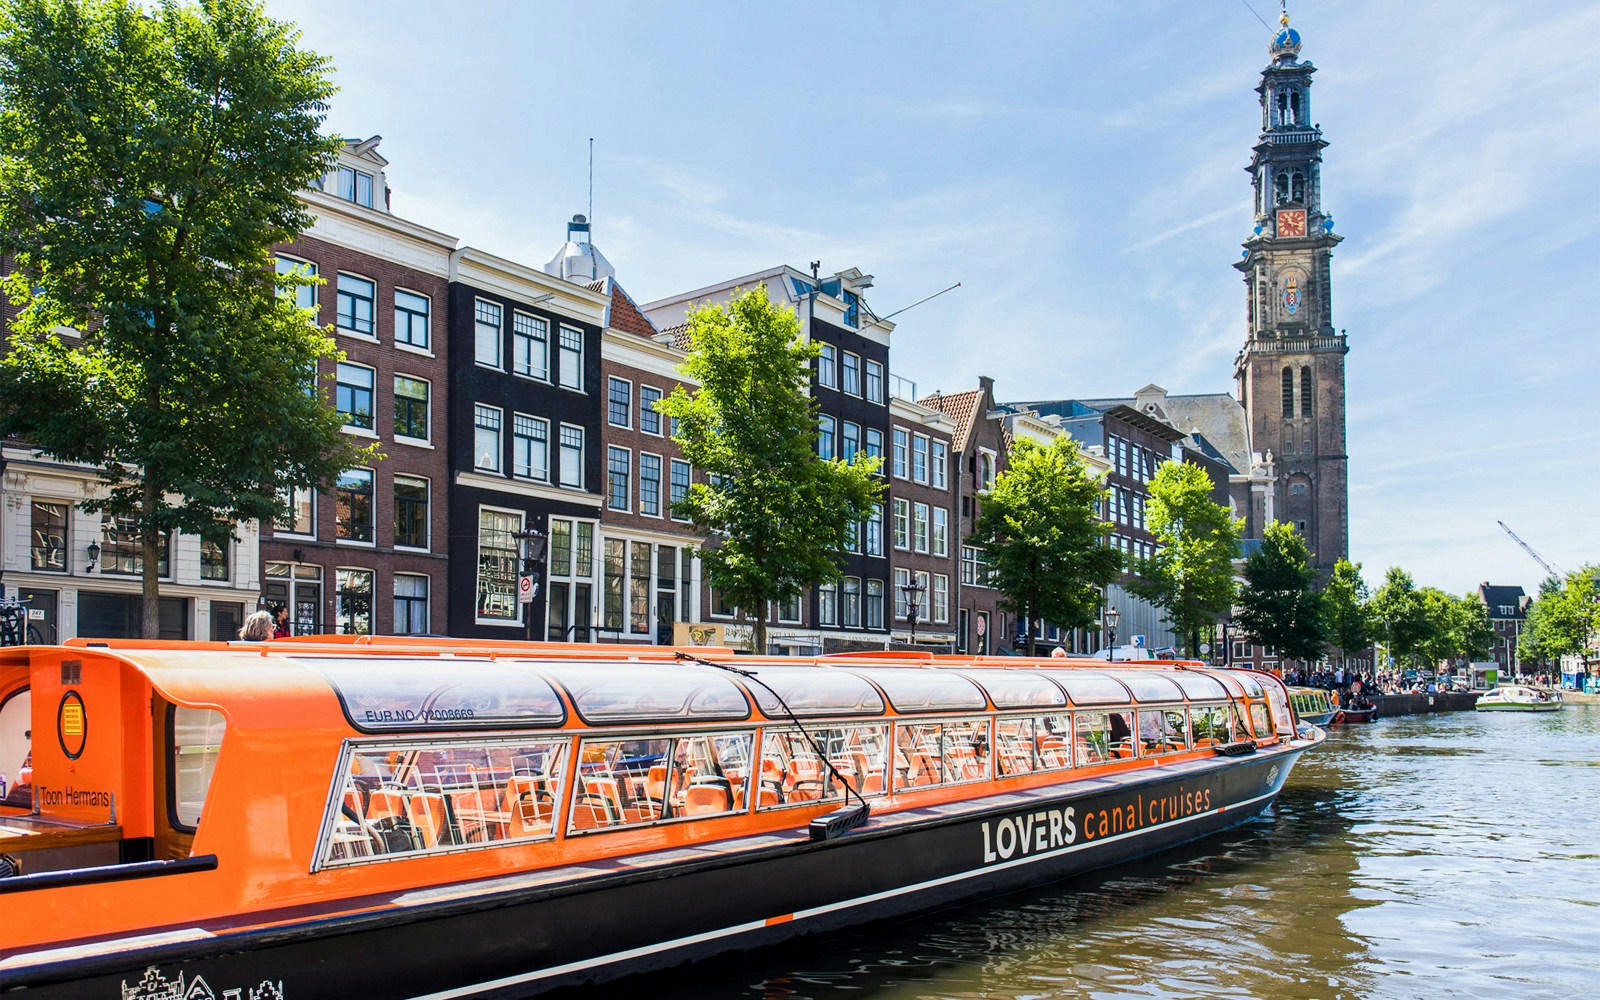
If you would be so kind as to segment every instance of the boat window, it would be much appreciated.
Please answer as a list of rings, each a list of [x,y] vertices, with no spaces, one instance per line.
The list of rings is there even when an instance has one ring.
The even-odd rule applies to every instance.
[[[223,740],[226,726],[223,714],[213,710],[175,706],[170,717],[171,737],[169,744],[171,751],[170,773],[171,816],[174,827],[191,832],[197,828],[206,796]]]
[[[995,762],[1000,776],[1014,776],[1040,770],[1064,769],[1072,765],[1070,718],[1067,714],[1037,716],[1002,716],[996,720]]]
[[[1266,680],[1263,685],[1271,715],[1276,723],[1276,730],[1280,735],[1291,736],[1295,730],[1288,702],[1287,690],[1277,678]]]
[[[1067,705],[1065,694],[1042,674],[1029,671],[995,669],[962,674],[980,685],[997,708],[1039,708]]]
[[[1196,747],[1209,746],[1215,744],[1225,744],[1235,741],[1230,725],[1230,712],[1227,705],[1200,705],[1191,707],[1191,716],[1193,727],[1193,740]]]
[[[855,715],[881,715],[884,710],[884,701],[877,689],[859,675],[843,670],[819,667],[762,666],[752,670],[756,677],[781,695],[784,703],[798,716]],[[785,714],[777,698],[759,683],[747,680],[745,684],[761,711],[770,717],[783,718]]]
[[[1251,717],[1256,735],[1263,738],[1273,735],[1273,729],[1270,721],[1266,704],[1260,701],[1252,703],[1250,707]]]
[[[1165,675],[1178,684],[1188,698],[1192,700],[1212,700],[1226,698],[1227,690],[1219,680],[1208,675],[1189,670],[1184,670]]]
[[[551,836],[554,813],[561,799],[568,740],[550,740],[482,743],[388,744],[353,746],[347,754],[324,825],[319,867],[499,845]]]
[[[1080,763],[1092,764],[1132,757],[1133,711],[1126,709],[1082,711],[1075,713],[1076,734],[1081,756]]]
[[[583,740],[580,746],[580,774],[568,823],[569,834],[642,825],[670,819],[724,815],[744,810],[754,735],[748,732],[685,735],[643,739]]]
[[[717,669],[689,665],[644,663],[610,664],[551,664],[550,673],[569,692],[579,715],[588,723],[599,724],[683,720],[735,720],[749,717],[749,703],[729,674]]]
[[[846,792],[840,777],[864,796],[883,795],[886,790],[888,725],[860,725],[840,727],[808,727],[811,740],[797,730],[765,731],[758,794],[758,809],[844,799]],[[837,778],[824,763],[824,757],[838,773]]]
[[[1248,739],[1257,734],[1254,731],[1249,714],[1243,702],[1232,702],[1231,707],[1233,718],[1233,729],[1236,739]]]
[[[888,668],[861,672],[864,676],[882,688],[897,713],[913,713],[985,709],[988,705],[982,691],[970,680],[953,672],[912,668]]]
[[[1160,709],[1140,709],[1137,713],[1140,741],[1140,755],[1145,757],[1166,755],[1186,751],[1188,747],[1188,728],[1185,708],[1180,707]]]
[[[1142,671],[1120,671],[1115,674],[1116,679],[1128,687],[1137,702],[1170,702],[1183,700],[1183,692],[1169,675],[1147,670]]]
[[[1051,670],[1050,677],[1064,687],[1074,705],[1120,704],[1130,701],[1130,694],[1126,688],[1112,677],[1101,672],[1090,672],[1081,670]]]
[[[1259,698],[1264,696],[1262,686],[1258,678],[1249,672],[1245,671],[1228,671],[1224,676],[1238,682],[1245,694],[1253,698]]]
[[[903,723],[896,726],[895,769],[895,786],[902,789],[981,780],[989,777],[990,746],[989,721],[985,716],[925,723]]]
[[[320,672],[334,689],[352,726],[365,732],[522,727],[559,727],[565,720],[565,709],[548,680],[528,665],[455,658],[404,658],[364,657],[360,659],[307,659],[299,662]]]

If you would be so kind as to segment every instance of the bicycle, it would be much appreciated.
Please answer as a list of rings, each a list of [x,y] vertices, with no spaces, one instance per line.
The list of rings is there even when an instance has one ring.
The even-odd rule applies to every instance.
[[[37,632],[37,628],[26,625],[27,602],[13,598],[0,598],[0,647],[25,645]],[[42,643],[42,636],[34,642]]]

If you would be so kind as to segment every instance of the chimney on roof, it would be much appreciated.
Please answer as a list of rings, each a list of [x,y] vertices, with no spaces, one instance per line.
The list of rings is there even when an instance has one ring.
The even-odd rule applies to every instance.
[[[979,377],[980,388],[988,397],[991,403],[995,397],[993,392],[994,382],[993,378],[985,375]]]

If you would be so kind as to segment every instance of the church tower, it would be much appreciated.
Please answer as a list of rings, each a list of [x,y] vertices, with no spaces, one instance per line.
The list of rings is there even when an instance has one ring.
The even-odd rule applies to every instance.
[[[1321,150],[1327,145],[1311,116],[1312,63],[1298,61],[1302,40],[1285,13],[1269,48],[1271,57],[1258,87],[1263,127],[1249,167],[1254,189],[1255,225],[1237,267],[1243,273],[1247,291],[1247,339],[1234,364],[1239,397],[1245,408],[1255,453],[1270,453],[1275,466],[1276,518],[1293,524],[1306,542],[1314,565],[1325,579],[1338,559],[1348,557],[1348,507],[1344,361],[1347,338],[1332,325],[1330,257],[1340,239],[1321,203]]]

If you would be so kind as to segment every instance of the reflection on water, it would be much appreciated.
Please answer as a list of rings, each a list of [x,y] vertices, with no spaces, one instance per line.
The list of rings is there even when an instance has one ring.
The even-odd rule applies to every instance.
[[[1600,706],[1575,706],[1540,715],[1459,713],[1398,718],[1333,732],[1325,748],[1302,758],[1274,809],[1241,828],[1172,853],[1083,878],[887,925],[801,941],[609,987],[605,995],[652,1000],[735,998],[742,1000],[911,1000],[915,998],[1184,997],[1321,998],[1506,997],[1552,998],[1593,995],[1600,970],[1600,715]]]

